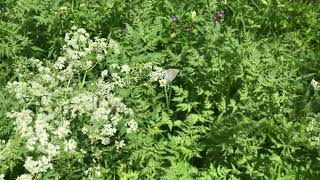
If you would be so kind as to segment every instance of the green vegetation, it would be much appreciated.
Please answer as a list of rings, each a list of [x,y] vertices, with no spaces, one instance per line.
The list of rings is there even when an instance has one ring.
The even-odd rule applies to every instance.
[[[132,0],[128,1],[116,0],[55,0],[5,0],[0,3],[0,179],[181,179],[318,179],[320,175],[320,73],[320,2],[315,0],[207,0],[198,2],[177,0]],[[168,69],[179,69],[177,76],[168,81]]]

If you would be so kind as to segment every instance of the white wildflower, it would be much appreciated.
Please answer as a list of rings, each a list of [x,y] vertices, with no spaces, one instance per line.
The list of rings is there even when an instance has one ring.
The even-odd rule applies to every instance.
[[[57,145],[55,145],[53,144],[48,142],[48,143],[43,144],[40,146],[39,147],[39,151],[40,151],[48,155],[48,157],[55,157],[60,153],[59,149],[61,148]]]
[[[166,79],[162,79],[160,80],[159,81],[160,87],[164,87],[168,85],[169,83]]]
[[[95,175],[98,177],[102,176],[101,175],[101,169],[99,165],[98,165],[95,170]]]
[[[114,136],[117,131],[117,129],[113,127],[112,126],[111,124],[107,124],[105,125],[104,125],[101,131],[101,134],[104,136],[110,136],[108,137]]]
[[[47,133],[47,129],[49,126],[48,120],[49,121],[53,118],[43,113],[39,113],[35,121],[35,134],[39,139],[40,144],[44,145],[45,143],[46,145],[49,139],[49,134]]]
[[[102,139],[101,142],[103,145],[107,145],[110,144],[110,138],[108,137],[106,137]]]
[[[85,68],[86,69],[88,69],[92,67],[93,66],[93,62],[91,61],[86,61]]]
[[[71,115],[72,117],[76,117],[78,115],[82,115],[86,113],[92,112],[95,108],[96,110],[96,105],[98,100],[94,93],[89,92],[85,92],[81,94],[80,94],[77,96],[76,96],[71,99],[71,103],[69,106],[69,107],[71,111]]]
[[[64,57],[58,57],[57,61],[54,63],[53,67],[58,70],[60,70],[64,68],[64,64],[66,60],[66,58]]]
[[[70,139],[68,140],[67,140],[64,142],[65,146],[64,151],[69,152],[74,152],[77,146],[77,142],[75,140],[71,139]]]
[[[312,79],[311,84],[313,86],[314,90],[319,90],[319,82],[318,82],[314,79]]]
[[[121,119],[120,115],[118,114],[120,113],[116,113],[116,114],[112,116],[110,120],[111,120],[113,126],[116,126]]]
[[[315,118],[309,117],[307,118],[311,120],[308,125],[306,130],[309,132],[312,132],[318,129],[318,124]]]
[[[104,70],[101,72],[101,76],[102,78],[107,77],[108,73],[108,70]]]
[[[23,138],[28,138],[32,136],[33,136],[33,131],[32,127],[30,127],[31,122],[32,124],[32,119],[33,113],[29,110],[22,110],[21,112],[17,112],[9,113],[6,115],[10,118],[14,118],[16,119],[15,123],[17,131],[18,131]]]
[[[66,121],[64,121],[60,124],[59,124],[58,128],[54,131],[53,132],[54,135],[57,135],[58,138],[61,139],[65,138],[70,132],[71,134],[70,127],[70,122],[65,120]]]
[[[35,81],[30,81],[32,82],[28,82],[30,83],[30,87],[29,89],[32,96],[35,96],[40,97],[48,94],[48,93],[45,87],[44,87],[39,83]]]
[[[42,77],[43,80],[48,83],[53,83],[54,80],[52,76],[48,74],[44,74]]]
[[[42,66],[38,68],[38,71],[42,74],[50,74],[51,73],[51,69],[48,67],[46,67]]]
[[[71,79],[72,78],[74,74],[72,65],[69,65],[66,69],[61,72],[63,79]]]
[[[152,71],[149,75],[149,76],[151,79],[151,81],[157,81],[163,78],[165,73],[165,70],[162,68],[156,66],[154,67],[154,71]]]
[[[119,46],[118,42],[115,41],[111,39],[110,38],[108,46],[114,50],[112,51],[116,54],[120,54],[120,44]]]
[[[126,146],[123,140],[114,141],[119,131],[118,126],[123,125],[128,134],[137,130],[138,124],[133,120],[125,121],[133,115],[133,110],[129,108],[123,103],[121,98],[115,97],[115,88],[120,87],[125,87],[127,80],[123,77],[123,73],[130,73],[131,70],[129,65],[125,64],[120,67],[119,65],[114,65],[112,71],[117,72],[112,74],[105,70],[101,72],[101,77],[97,80],[86,79],[85,85],[80,84],[74,76],[83,76],[86,70],[93,67],[97,60],[105,58],[108,48],[112,49],[115,54],[120,54],[120,46],[118,42],[97,37],[91,40],[89,38],[89,34],[82,28],[72,27],[72,31],[66,34],[65,39],[66,43],[63,47],[62,54],[55,62],[46,64],[36,59],[30,59],[30,64],[39,69],[32,74],[23,71],[28,70],[24,67],[21,67],[19,73],[23,79],[33,77],[25,82],[16,82],[8,83],[7,88],[15,94],[23,111],[8,113],[8,117],[13,118],[17,134],[23,138],[23,144],[27,154],[33,155],[27,157],[24,163],[24,167],[30,174],[22,175],[16,179],[32,179],[35,174],[44,173],[53,168],[53,162],[59,162],[61,153],[71,153],[76,151],[80,142],[68,137],[74,137],[71,124],[72,118],[76,118],[84,122],[82,131],[90,140],[92,144],[100,143],[107,145],[114,143],[117,150]],[[98,166],[96,169],[92,169],[91,175],[94,177],[102,175]],[[161,68],[159,68],[157,73],[158,79],[163,75]],[[95,60],[89,59],[89,55],[96,55]],[[3,145],[0,139],[0,149],[9,144]],[[152,63],[145,65],[152,70]],[[26,108],[32,107],[32,111]],[[79,158],[80,161],[84,159]]]
[[[197,15],[195,11],[192,11],[191,14],[191,19],[194,21],[195,20]]]
[[[43,61],[42,63],[39,59],[31,58],[29,60],[33,66],[37,67],[41,67],[43,65]]]
[[[7,85],[8,90],[13,92],[15,93],[15,97],[19,100],[23,101],[27,96],[27,94],[28,84],[25,82],[19,82],[15,81],[13,82],[9,82]]]
[[[48,96],[42,96],[41,99],[41,104],[45,107],[49,107],[51,102],[51,98]]]
[[[121,68],[121,72],[129,73],[130,72],[130,68],[129,65],[125,64],[126,65],[122,65]]]
[[[104,120],[108,120],[109,116],[109,115],[111,111],[110,109],[107,109],[103,107],[100,107],[95,110],[94,111],[92,114],[91,119],[94,122]]]
[[[128,134],[134,132],[138,129],[138,123],[136,121],[132,120],[128,122],[127,125],[128,126],[127,131]]]
[[[26,146],[28,150],[33,151],[35,150],[35,146],[38,141],[38,138],[33,136],[34,137],[31,137],[28,139],[27,140]]]
[[[82,43],[86,43],[88,39],[87,39],[86,35],[87,33],[80,35],[79,38],[79,42]]]
[[[117,64],[111,64],[111,68],[116,69],[120,69],[120,66]]]
[[[52,169],[53,167],[51,163],[50,164],[50,159],[44,156],[43,156],[39,159],[41,160],[33,160],[33,158],[31,157],[27,157],[25,162],[24,167],[32,174],[36,174],[41,172],[45,172],[49,169]]]
[[[101,54],[97,54],[96,59],[97,57],[98,62],[99,61],[103,60],[104,56]]]
[[[85,34],[86,32],[87,31],[83,28],[79,28],[78,30],[77,28],[77,32],[82,33],[80,34]]]
[[[17,180],[32,180],[33,178],[33,176],[29,174],[22,174],[24,175],[20,175],[20,176],[15,179]]]
[[[117,141],[116,139],[115,144],[115,146],[118,151],[119,149],[125,147],[126,143],[125,145],[124,140]]]
[[[143,68],[146,69],[152,69],[152,63],[149,62],[149,63],[144,64]]]
[[[85,134],[89,133],[88,132],[88,128],[84,127],[80,130]]]
[[[125,82],[124,82],[123,78],[121,78],[117,73],[113,73],[111,74],[114,85],[115,85],[121,88],[125,86]]]
[[[93,51],[93,48],[91,47],[87,47],[89,48],[84,48],[84,51],[87,53],[89,53]]]
[[[77,51],[75,51],[72,49],[63,48],[65,49],[65,55],[67,59],[74,60],[78,60],[80,58],[78,54],[77,55]]]

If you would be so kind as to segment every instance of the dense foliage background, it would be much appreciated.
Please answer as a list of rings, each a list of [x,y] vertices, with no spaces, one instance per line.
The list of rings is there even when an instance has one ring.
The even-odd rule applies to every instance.
[[[150,62],[164,68],[176,68],[180,71],[171,86],[171,102],[168,110],[164,89],[158,86],[133,85],[118,92],[132,109],[140,126],[138,132],[130,136],[130,141],[123,151],[116,153],[112,151],[105,158],[105,163],[101,163],[103,179],[314,179],[320,178],[320,99],[318,89],[310,85],[311,80],[320,80],[320,43],[320,2],[315,0],[209,0],[199,1],[165,0],[161,1],[151,0],[94,0],[90,1],[80,0],[5,0],[0,2],[0,134],[0,139],[14,143],[5,159],[0,159],[0,174],[5,174],[5,179],[13,179],[27,172],[23,166],[26,154],[19,149],[20,140],[16,133],[12,120],[6,117],[6,113],[16,108],[17,104],[13,96],[4,88],[7,83],[19,79],[15,67],[23,58],[37,58],[44,62],[54,61],[61,55],[65,35],[74,25],[84,28],[92,35],[116,40],[120,45],[120,54],[111,52],[99,67],[105,67],[113,63],[133,65]],[[37,177],[41,179],[59,178],[64,179],[78,179],[81,168],[65,161],[66,169],[54,169]]]

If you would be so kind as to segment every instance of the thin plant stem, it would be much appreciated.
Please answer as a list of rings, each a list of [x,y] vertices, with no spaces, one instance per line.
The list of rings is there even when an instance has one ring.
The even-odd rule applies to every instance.
[[[171,101],[171,96],[172,88],[171,90],[170,86],[168,86],[169,90],[169,105]]]
[[[166,102],[167,108],[169,111],[169,100],[167,88],[169,86],[165,86],[164,88],[166,97]]]
[[[80,89],[82,89],[85,83],[86,77],[87,72],[86,71],[83,77],[82,81],[80,85]]]

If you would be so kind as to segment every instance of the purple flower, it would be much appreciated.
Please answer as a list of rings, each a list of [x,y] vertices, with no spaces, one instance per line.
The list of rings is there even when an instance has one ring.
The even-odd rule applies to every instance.
[[[176,22],[177,20],[177,16],[172,16],[171,18],[173,22]]]
[[[220,11],[218,11],[214,16],[213,14],[212,20],[213,22],[220,23],[222,20],[223,22],[223,19],[225,15],[224,11],[222,10]]]
[[[219,17],[223,18],[225,15],[223,10],[219,11],[216,15],[218,17]]]

